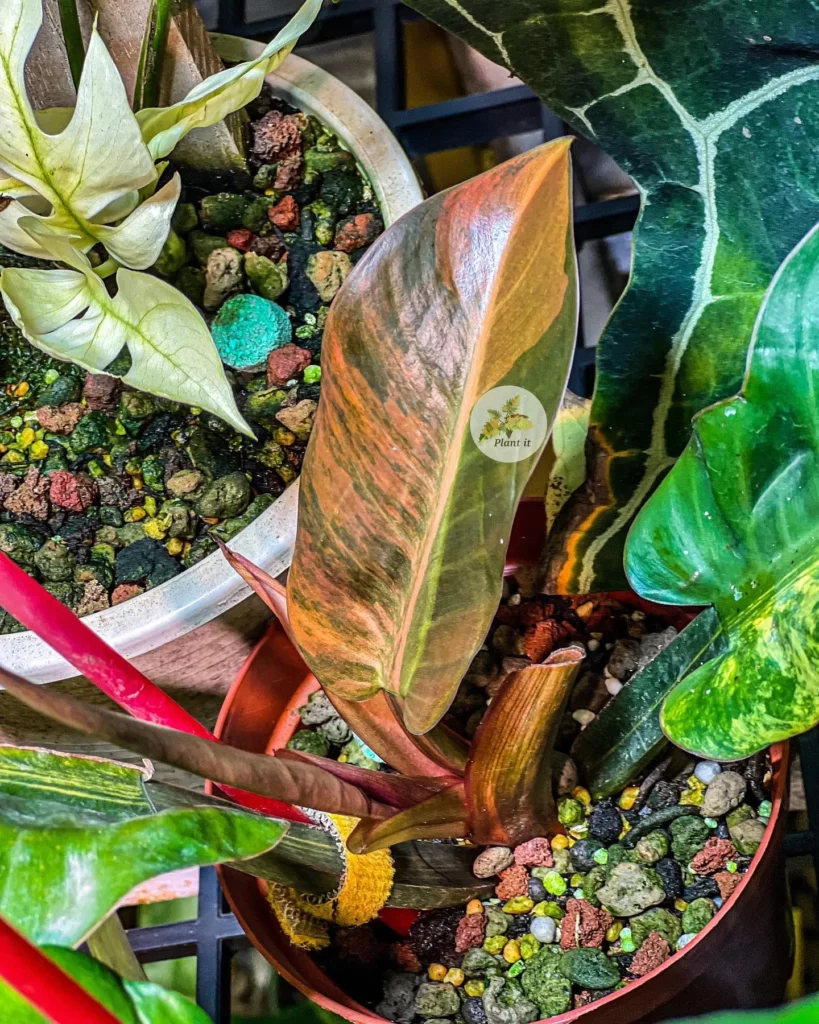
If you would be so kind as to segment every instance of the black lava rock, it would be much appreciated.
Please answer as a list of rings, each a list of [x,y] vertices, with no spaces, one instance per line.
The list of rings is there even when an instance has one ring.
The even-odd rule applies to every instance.
[[[97,521],[84,515],[77,515],[66,518],[59,531],[59,535],[65,545],[73,555],[77,556],[80,550],[93,544],[96,531],[99,525]]]
[[[619,953],[610,957],[621,971],[621,974],[626,975],[630,967],[634,957],[634,953]]]
[[[449,967],[459,967],[464,956],[455,952],[455,938],[458,924],[463,916],[463,908],[446,908],[432,911],[421,915],[412,926],[409,932],[409,937],[416,955],[425,967],[433,963],[439,963]]]
[[[606,845],[616,842],[622,830],[621,813],[610,798],[600,801],[593,810],[589,820],[589,833],[590,837]]]
[[[653,810],[658,810],[670,807],[676,805],[679,799],[679,788],[671,783],[661,780],[660,779],[654,787],[649,795],[646,804]]]
[[[694,882],[683,889],[683,898],[688,904],[699,898],[706,898],[713,899],[721,896],[718,884],[712,877],[704,876],[697,876]]]
[[[143,430],[137,441],[137,452],[141,454],[147,454],[162,446],[170,437],[171,433],[182,423],[181,418],[170,413],[162,413],[154,418]]]
[[[487,1024],[487,1017],[481,997],[469,997],[462,1003],[461,1012],[467,1024]]]
[[[718,825],[714,833],[715,837],[719,839],[730,839],[730,832],[726,822],[722,820]]]
[[[531,929],[531,923],[532,919],[530,914],[520,914],[518,915],[513,915],[510,923],[505,934],[508,939],[519,938],[528,933]]]
[[[530,878],[528,885],[528,895],[537,903],[547,900],[549,898],[545,887],[540,879],[536,878]]]
[[[683,890],[682,870],[678,862],[666,856],[654,865],[654,869],[660,877],[666,896],[669,900],[674,900],[682,896]]]
[[[115,565],[115,575],[116,583],[136,583],[147,582],[149,586],[157,586],[170,579],[181,571],[180,563],[169,554],[161,543],[155,540],[147,538],[129,545],[118,552]]]
[[[603,844],[596,839],[584,839],[578,841],[570,850],[570,861],[573,868],[576,872],[585,873],[589,871],[598,864],[594,859],[594,854],[598,851],[603,848]]]

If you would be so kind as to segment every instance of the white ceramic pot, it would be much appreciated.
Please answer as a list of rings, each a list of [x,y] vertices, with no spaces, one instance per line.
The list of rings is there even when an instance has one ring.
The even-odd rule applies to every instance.
[[[307,113],[313,114],[339,137],[343,145],[351,151],[374,188],[386,224],[390,224],[422,200],[421,189],[409,161],[383,121],[357,94],[331,75],[307,61],[292,54],[268,80],[273,92]],[[207,642],[204,628],[244,599],[251,593],[218,551],[166,583],[127,602],[89,616],[83,620],[126,657],[134,658],[170,645],[162,653],[162,664],[173,676],[174,642],[197,628],[202,632],[202,643]],[[289,566],[296,532],[298,489],[297,481],[250,525],[234,538],[229,545],[275,576]],[[0,636],[0,664],[36,682],[50,682],[74,676],[76,671],[30,631]],[[256,57],[263,47],[261,43],[217,34],[212,37],[221,56],[229,63]],[[190,657],[190,643],[181,647]]]

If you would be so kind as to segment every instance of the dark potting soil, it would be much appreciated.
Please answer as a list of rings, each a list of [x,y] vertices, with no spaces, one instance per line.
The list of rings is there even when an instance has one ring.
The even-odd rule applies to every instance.
[[[384,227],[371,189],[352,157],[319,121],[264,93],[249,109],[249,173],[182,173],[184,190],[173,220],[174,229],[153,271],[171,281],[201,308],[215,336],[239,408],[256,433],[255,441],[238,434],[213,415],[124,387],[115,376],[88,374],[69,363],[54,361],[28,344],[0,305],[0,548],[80,616],[106,608],[167,581],[216,549],[215,536],[228,541],[260,514],[298,477],[320,393],[322,335],[331,301],[350,269]],[[0,249],[0,265],[51,266]],[[130,359],[125,349],[108,369],[113,373],[126,374]],[[0,635],[23,627],[0,609]],[[255,348],[247,340],[261,321]]]
[[[495,885],[494,896],[460,907],[423,913],[403,940],[379,922],[354,929],[335,929],[331,947],[316,955],[324,970],[357,1000],[399,1024],[445,1019],[461,1024],[525,1024],[590,1003],[649,973],[683,948],[718,913],[750,865],[771,814],[769,765],[765,756],[720,766],[669,748],[632,784],[605,800],[593,801],[570,754],[576,737],[629,678],[676,634],[665,622],[611,598],[555,598],[531,596],[513,580],[506,583],[503,600],[485,644],[463,682],[446,722],[471,736],[506,675],[570,643],[582,643],[588,652],[561,725],[558,749],[565,753],[554,773],[562,834],[536,838],[516,848],[475,848],[474,875]],[[320,690],[300,712],[304,726],[288,745],[378,769],[377,758],[348,730]]]

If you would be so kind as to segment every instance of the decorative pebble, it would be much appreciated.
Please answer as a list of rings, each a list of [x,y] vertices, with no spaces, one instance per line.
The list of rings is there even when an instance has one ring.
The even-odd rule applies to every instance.
[[[604,847],[594,852],[593,857],[594,861],[599,865],[605,865],[608,861],[608,852]]]
[[[476,859],[472,869],[475,876],[482,879],[491,877],[498,874],[505,869],[511,866],[514,862],[514,855],[511,849],[501,846],[493,846],[485,849]]]
[[[556,896],[561,896],[566,892],[567,884],[564,878],[556,871],[549,871],[543,880],[544,886],[549,893]]]
[[[771,816],[772,810],[772,803],[768,799],[760,803],[757,811],[759,818],[767,822]]]
[[[719,824],[717,820],[713,818],[708,817],[704,819],[705,823],[709,828],[714,829],[718,828]]]
[[[549,944],[555,942],[556,930],[556,924],[554,919],[549,916],[534,916],[530,926],[532,935],[540,942],[545,944]]]
[[[729,813],[733,809],[739,806],[745,795],[747,784],[743,776],[731,771],[725,771],[717,775],[707,788],[702,806],[702,813],[704,817],[718,818]]]
[[[625,926],[621,931],[619,936],[621,948],[626,953],[634,952],[637,949],[632,937],[631,929]]]
[[[581,725],[581,731],[584,729],[595,719],[596,715],[591,711],[587,709],[578,709],[572,713],[572,718]]]
[[[619,798],[618,803],[621,809],[626,810],[630,810],[633,806],[639,794],[639,787],[632,786],[624,789]]]
[[[714,761],[701,761],[696,766],[694,770],[694,774],[698,780],[707,787],[722,770],[720,764]]]
[[[696,937],[696,933],[685,933],[681,935],[676,944],[676,947],[679,952],[681,950]]]
[[[505,961],[511,964],[515,963],[521,959],[520,945],[517,939],[511,939],[503,946],[502,955]]]
[[[290,343],[292,335],[292,325],[285,311],[276,303],[257,295],[241,294],[227,299],[219,310],[211,326],[212,334],[220,355],[224,362],[238,370],[262,365],[271,351]]]

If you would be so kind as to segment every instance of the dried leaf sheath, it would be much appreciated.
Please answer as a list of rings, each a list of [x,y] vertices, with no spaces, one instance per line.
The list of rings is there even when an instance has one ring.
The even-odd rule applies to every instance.
[[[469,416],[479,397],[498,386],[519,384],[541,401],[551,427],[566,381],[576,327],[576,295],[567,140],[561,140],[527,153],[416,208],[389,229],[362,260],[336,300],[326,329],[323,356],[327,381],[302,476],[298,535],[289,585],[291,628],[310,667],[328,690],[346,699],[365,700],[384,688],[404,700],[404,720],[412,733],[427,732],[445,712],[498,604],[505,551],[518,499],[539,454],[517,463],[496,462],[479,449],[470,435]]]
[[[552,751],[563,708],[584,656],[584,650],[575,646],[555,651],[544,664],[531,666],[508,676],[493,700],[475,736],[466,776],[466,791],[470,817],[470,834],[475,843],[496,843],[513,846],[546,831],[554,823],[555,807],[552,792]]]

